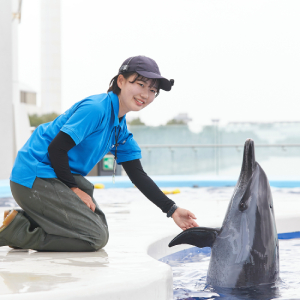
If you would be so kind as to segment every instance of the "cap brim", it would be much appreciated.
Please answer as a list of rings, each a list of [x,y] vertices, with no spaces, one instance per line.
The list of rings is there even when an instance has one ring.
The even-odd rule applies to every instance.
[[[172,87],[173,84],[167,79],[158,74],[150,72],[144,71],[135,71],[139,74],[150,79],[159,79],[160,81],[159,88],[164,90],[166,91],[170,91]]]

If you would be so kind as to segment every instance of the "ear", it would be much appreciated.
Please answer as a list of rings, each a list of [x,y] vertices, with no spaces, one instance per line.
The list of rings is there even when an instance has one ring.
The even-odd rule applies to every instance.
[[[125,79],[123,75],[121,74],[120,74],[117,79],[117,84],[120,89],[122,89],[123,85],[124,85]]]

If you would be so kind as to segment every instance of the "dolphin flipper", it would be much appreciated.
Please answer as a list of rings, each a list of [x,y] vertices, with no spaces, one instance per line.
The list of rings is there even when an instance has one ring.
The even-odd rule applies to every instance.
[[[169,243],[169,247],[170,247],[181,244],[188,244],[196,246],[200,248],[207,247],[211,247],[213,244],[220,230],[219,228],[196,227],[195,227],[186,230],[182,232],[178,235]]]

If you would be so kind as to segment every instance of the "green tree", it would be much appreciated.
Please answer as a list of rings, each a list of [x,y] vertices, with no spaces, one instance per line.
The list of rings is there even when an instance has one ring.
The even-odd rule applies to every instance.
[[[170,120],[165,124],[168,125],[186,125],[186,123],[182,121],[174,120],[176,119],[172,119]]]
[[[141,121],[139,117],[137,118],[127,122],[127,124],[134,126],[135,125],[141,125],[145,126],[145,123]]]
[[[40,125],[41,124],[53,121],[53,120],[59,116],[58,114],[53,112],[54,113],[51,113],[40,115],[35,114],[29,115],[30,124],[31,126],[36,127]]]

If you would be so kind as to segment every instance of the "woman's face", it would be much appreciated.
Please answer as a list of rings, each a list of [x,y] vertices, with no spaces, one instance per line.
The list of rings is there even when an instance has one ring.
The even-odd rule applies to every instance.
[[[125,79],[123,75],[119,75],[117,82],[119,87],[121,91],[119,95],[120,106],[120,110],[125,114],[130,111],[138,111],[144,108],[154,101],[154,99],[157,92],[157,85],[152,86],[152,79],[147,79],[146,81],[138,80],[133,82],[137,75],[133,73],[129,78]]]

